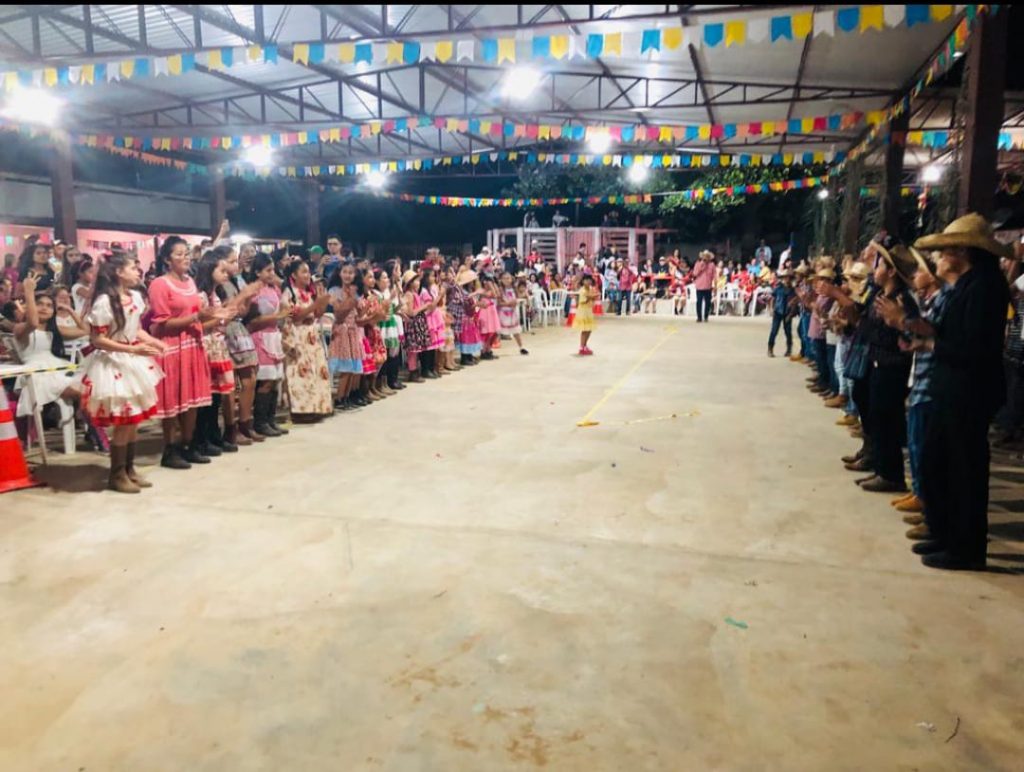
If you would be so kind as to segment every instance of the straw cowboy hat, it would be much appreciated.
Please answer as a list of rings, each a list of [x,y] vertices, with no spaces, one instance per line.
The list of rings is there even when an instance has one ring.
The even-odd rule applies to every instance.
[[[460,271],[456,278],[456,283],[460,286],[476,281],[479,275],[474,271],[470,269],[465,269],[467,270]]]
[[[937,274],[938,252],[926,254],[910,246],[909,251],[915,260],[918,269],[929,273],[933,278],[937,278]]]
[[[794,271],[795,274],[799,276],[805,276],[810,273],[811,269],[807,264],[801,263]]]
[[[877,242],[872,242],[875,252],[880,255],[890,268],[896,272],[905,282],[910,283],[917,268],[917,262],[907,247],[900,244],[894,245],[889,250]]]
[[[418,278],[419,274],[417,272],[410,269],[405,272],[402,276],[402,285],[403,289],[408,286],[410,282],[417,278]]]
[[[710,259],[714,259],[714,254],[709,250],[700,250],[698,257],[705,260]]]
[[[942,250],[948,248],[977,248],[998,257],[1014,258],[1012,248],[995,239],[991,224],[982,216],[976,213],[970,213],[953,221],[940,233],[927,235],[918,239],[913,246],[923,250]]]
[[[844,272],[844,279],[851,284],[863,284],[868,280],[870,273],[868,266],[862,262],[857,261],[851,264],[848,269]]]
[[[836,275],[835,270],[831,268],[821,267],[814,274],[815,278],[828,281],[834,281]]]

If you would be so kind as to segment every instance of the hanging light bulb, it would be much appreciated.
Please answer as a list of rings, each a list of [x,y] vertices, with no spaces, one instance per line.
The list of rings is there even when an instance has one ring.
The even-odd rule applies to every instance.
[[[267,167],[272,165],[274,161],[274,154],[272,149],[261,145],[248,147],[244,153],[243,157],[246,163],[250,164],[256,167]]]
[[[40,89],[17,87],[8,95],[3,109],[0,114],[4,117],[21,122],[53,126],[58,120],[64,101],[46,90]]]
[[[506,76],[501,87],[501,93],[505,98],[517,101],[524,101],[534,92],[539,85],[542,78],[541,72],[533,66],[519,66],[511,69]]]
[[[823,201],[829,198],[829,193],[828,189],[823,188],[818,191],[817,195],[818,199]]]
[[[609,133],[605,132],[597,132],[592,135],[588,141],[588,148],[592,154],[601,155],[606,153],[611,149],[612,143],[612,139]]]
[[[365,183],[370,187],[377,190],[380,190],[386,187],[388,182],[386,174],[378,170],[369,172],[365,176]]]
[[[641,185],[649,178],[649,171],[647,166],[635,162],[634,165],[630,167],[628,174],[629,180],[636,185]]]
[[[944,173],[944,169],[941,165],[933,163],[923,167],[921,174],[921,178],[924,183],[932,184],[940,182]]]

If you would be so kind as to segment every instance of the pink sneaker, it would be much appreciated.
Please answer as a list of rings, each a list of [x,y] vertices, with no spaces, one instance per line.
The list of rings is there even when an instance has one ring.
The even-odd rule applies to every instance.
[[[586,356],[587,354],[587,349],[581,347],[579,350],[578,355],[581,356]]]
[[[585,355],[593,355],[594,352],[587,347],[585,347],[581,352]]]

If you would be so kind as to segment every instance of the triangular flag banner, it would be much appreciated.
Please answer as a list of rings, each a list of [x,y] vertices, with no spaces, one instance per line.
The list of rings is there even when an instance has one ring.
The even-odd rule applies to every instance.
[[[683,41],[683,29],[678,27],[665,29],[662,33],[662,41],[666,49],[673,50],[679,48]]]
[[[844,8],[835,12],[835,23],[842,32],[852,32],[858,28],[860,20],[860,7],[854,7],[850,8]]]
[[[568,54],[569,48],[569,40],[568,36],[562,35],[551,36],[550,45],[551,56],[557,60],[561,60]]]
[[[881,5],[867,5],[860,8],[860,22],[859,29],[861,33],[871,29],[883,30],[884,16],[885,6]]]
[[[921,23],[926,23],[929,21],[930,7],[926,5],[915,4],[911,5],[909,4],[905,6],[906,12],[906,24],[908,28]]]
[[[293,54],[292,58],[293,62],[303,64],[309,64],[309,44],[298,43],[293,46]]]
[[[813,32],[814,36],[823,35],[821,34],[833,36],[835,31],[836,14],[830,11],[817,12],[813,14]]]
[[[891,27],[896,27],[903,24],[906,14],[906,6],[902,4],[888,4],[883,6],[884,14],[884,21],[886,26]]]
[[[537,35],[533,38],[531,50],[534,59],[546,59],[551,57],[551,40],[550,36]]]
[[[398,42],[391,42],[386,45],[385,64],[397,64],[402,63],[403,49],[402,43]]]
[[[759,43],[764,41],[768,38],[769,30],[769,20],[764,18],[751,19],[747,24],[747,39],[753,43]]]
[[[604,42],[604,52],[605,56],[622,56],[622,33],[609,33],[605,35]]]
[[[516,59],[516,42],[514,38],[503,38],[498,40],[498,46],[497,63],[501,64],[505,62],[515,63]]]
[[[451,60],[454,52],[454,46],[452,41],[439,41],[435,43],[434,58],[437,62],[446,63]]]
[[[931,19],[936,22],[943,21],[951,15],[953,11],[953,5],[930,5]]]
[[[456,57],[458,61],[474,61],[474,40],[461,40],[457,42]]]
[[[587,36],[586,43],[586,55],[590,58],[597,58],[602,55],[604,43],[604,36],[600,34],[591,34]]]
[[[746,41],[746,22],[742,21],[732,21],[725,24],[725,43],[726,47],[730,47],[734,45],[743,45]]]
[[[714,47],[720,44],[724,37],[724,25],[721,23],[703,25],[703,41],[706,46],[710,47]]]
[[[657,29],[649,29],[642,32],[641,43],[641,54],[645,53],[650,50],[661,51],[661,31]]]
[[[797,38],[804,38],[811,34],[815,18],[813,13],[803,13],[792,15],[792,28],[793,36]]]
[[[770,34],[770,41],[774,42],[780,39],[793,40],[792,16],[784,16],[782,17],[774,17],[771,19]]]

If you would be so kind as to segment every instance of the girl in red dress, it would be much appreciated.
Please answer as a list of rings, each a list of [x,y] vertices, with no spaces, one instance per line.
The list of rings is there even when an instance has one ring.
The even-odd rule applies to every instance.
[[[229,317],[223,309],[203,307],[201,295],[189,274],[192,253],[184,239],[172,235],[162,246],[157,258],[157,277],[150,285],[148,295],[151,311],[150,334],[164,345],[164,351],[154,359],[165,375],[157,388],[158,400],[156,416],[161,419],[165,444],[161,465],[173,469],[189,469],[193,463],[206,464],[211,460],[200,453],[193,443],[197,408],[211,403],[211,386],[210,369],[203,344],[203,322]],[[175,428],[179,433],[181,442],[175,443]]]

